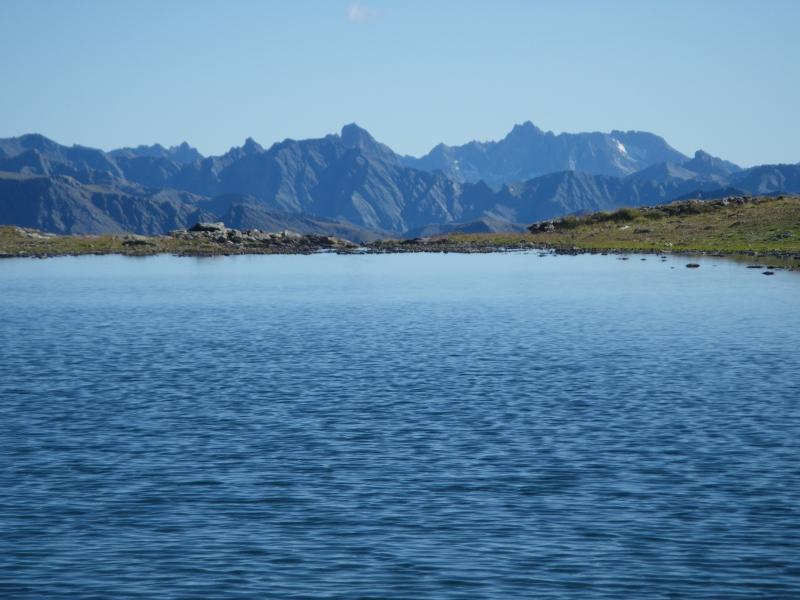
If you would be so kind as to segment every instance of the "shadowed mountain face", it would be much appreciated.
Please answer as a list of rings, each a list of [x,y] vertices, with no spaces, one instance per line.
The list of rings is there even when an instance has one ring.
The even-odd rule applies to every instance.
[[[733,186],[745,190],[750,193],[767,194],[786,192],[800,192],[800,163],[794,164],[764,165],[751,168],[740,172],[731,177],[730,181]]]
[[[0,178],[0,223],[34,228],[49,232],[63,234],[135,233],[151,235],[162,234],[174,229],[186,228],[199,221],[223,221],[230,227],[268,231],[292,230],[304,234],[334,235],[360,242],[373,240],[386,232],[373,232],[349,224],[271,210],[252,198],[235,195],[226,195],[211,199],[178,190],[150,190],[128,186],[126,190],[98,185],[85,185],[68,176],[53,176],[49,177],[3,174]]]
[[[78,146],[65,147],[39,134],[29,134],[19,137],[0,140],[0,171],[46,175],[69,175],[85,183],[123,178],[123,172],[109,155],[100,150]]]
[[[0,177],[0,223],[36,228],[48,232],[85,234],[135,232],[145,234],[158,234],[172,229],[185,227],[199,220],[208,220],[215,215],[200,206],[199,199],[188,193],[171,190],[146,191],[133,188],[126,190],[96,185],[86,185],[68,176],[23,176],[8,175]]]
[[[353,123],[342,128],[341,134],[306,140],[285,140],[266,149],[252,139],[220,156],[204,157],[186,143],[166,149],[160,145],[126,148],[109,152],[76,146],[66,147],[37,134],[0,140],[0,223],[23,225],[60,233],[90,233],[113,232],[161,233],[205,219],[225,221],[229,226],[267,230],[292,229],[302,233],[330,234],[361,241],[379,236],[407,236],[455,230],[497,231],[567,214],[660,203],[689,195],[718,196],[726,188],[752,193],[800,192],[800,165],[769,165],[743,170],[731,163],[699,151],[691,159],[679,154],[656,135],[640,132],[623,132],[552,135],[528,123],[518,126],[501,141],[453,147],[439,146],[420,160],[400,156]]]
[[[320,217],[345,220],[359,227],[380,231],[402,232],[422,221],[449,221],[459,215],[460,186],[440,173],[429,173],[406,168],[387,158],[388,148],[368,145],[370,140],[346,138],[357,145],[349,147],[340,136],[331,135],[321,139],[299,141],[287,140],[265,150],[253,143],[232,150],[227,154],[184,166],[162,182],[162,186],[183,189],[209,196],[232,192],[251,196],[271,209],[298,214],[309,213]]]
[[[623,178],[582,173],[571,171],[566,171],[547,175],[519,184],[508,186],[498,194],[498,200],[489,213],[515,223],[533,222],[573,213],[586,213],[652,204],[657,204],[672,200],[691,191],[716,188],[717,184],[693,180],[671,179],[662,181],[638,179],[634,177]]]
[[[630,176],[641,181],[649,180],[662,182],[695,180],[699,182],[714,183],[721,185],[728,183],[735,174],[741,171],[740,167],[728,161],[710,155],[702,150],[698,150],[693,158],[679,163],[671,162],[657,163]]]
[[[521,125],[516,125],[504,139],[496,142],[473,142],[460,146],[439,145],[422,158],[404,157],[403,163],[412,167],[427,170],[440,170],[457,181],[475,182],[481,180],[496,188],[506,183],[523,181],[553,172],[572,170],[601,175],[624,176],[660,162],[683,162],[688,158],[671,147],[661,137],[645,132],[628,132],[561,134],[543,131],[528,121]]]

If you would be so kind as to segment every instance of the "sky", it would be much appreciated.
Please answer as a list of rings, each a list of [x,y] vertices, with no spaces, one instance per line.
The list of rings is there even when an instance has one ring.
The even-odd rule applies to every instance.
[[[150,143],[173,145],[185,140],[205,154],[220,154],[252,137],[265,146],[287,138],[320,137],[354,121],[399,153],[421,155],[440,142],[451,144],[502,138],[514,124],[529,120],[546,131],[652,130],[687,155],[700,148],[743,165],[800,161],[800,35],[800,0],[551,1],[316,1],[90,0],[0,0],[0,138],[36,131],[67,145],[75,143],[104,149]]]

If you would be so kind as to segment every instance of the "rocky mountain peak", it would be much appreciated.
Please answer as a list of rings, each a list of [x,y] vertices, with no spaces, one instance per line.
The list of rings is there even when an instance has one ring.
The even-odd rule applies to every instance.
[[[259,153],[264,151],[264,148],[259,144],[251,137],[248,137],[245,141],[244,145],[240,148],[247,154],[254,154]]]
[[[367,130],[359,126],[355,123],[351,123],[342,127],[340,136],[343,144],[349,148],[362,147],[376,143],[375,139],[371,136]]]
[[[377,158],[391,164],[395,164],[400,160],[391,148],[375,140],[371,134],[365,129],[354,123],[351,123],[344,126],[341,131],[340,138],[343,145],[349,149],[358,149],[362,151],[367,155],[371,157]]]
[[[529,120],[528,120],[520,124],[515,124],[510,133],[505,137],[510,138],[518,138],[542,135],[544,132]]]
[[[714,160],[714,157],[702,150],[698,149],[694,154],[694,160],[705,162],[710,162]]]
[[[728,175],[737,172],[741,170],[739,166],[733,163],[714,156],[702,150],[697,150],[691,160],[685,162],[683,166],[699,173],[706,174],[711,174]]]

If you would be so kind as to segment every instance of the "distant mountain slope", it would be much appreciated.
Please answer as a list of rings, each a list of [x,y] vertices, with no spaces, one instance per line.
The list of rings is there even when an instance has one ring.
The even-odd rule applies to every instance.
[[[737,173],[730,178],[730,183],[734,186],[753,194],[761,194],[787,192],[800,192],[800,163],[794,164],[763,165],[754,167]]]
[[[621,207],[655,204],[671,200],[690,190],[716,188],[716,183],[677,179],[665,181],[641,180],[632,177],[624,178],[567,171],[545,175],[519,184],[507,186],[497,194],[494,205],[487,214],[516,223],[547,219],[568,214],[585,213],[616,209]]]
[[[123,177],[123,174],[112,158],[101,150],[79,146],[63,146],[39,134],[29,134],[14,138],[0,139],[0,149],[3,153],[4,159],[0,165],[0,170],[10,170],[8,161],[15,157],[22,161],[33,171],[40,164],[49,166],[58,170],[60,174],[71,174],[84,182],[92,179],[105,180]]]
[[[291,230],[304,234],[308,233],[337,236],[356,241],[371,241],[384,232],[372,232],[349,224],[271,210],[251,198],[235,195],[229,195],[211,199],[185,192],[167,189],[153,190],[132,187],[122,190],[94,184],[84,184],[68,176],[35,176],[18,174],[0,173],[0,223],[34,228],[53,233],[68,234],[132,233],[151,235],[162,234],[174,229],[186,228],[199,221],[222,221],[231,227],[269,231]]]
[[[624,176],[660,162],[683,162],[688,158],[667,144],[665,140],[651,133],[613,131],[609,133],[563,133],[558,135],[543,131],[529,121],[514,127],[506,137],[496,142],[472,142],[459,146],[438,145],[422,158],[404,157],[402,164],[427,171],[439,170],[457,181],[468,182],[484,181],[497,189],[503,184],[528,180],[549,173],[571,170],[601,175]]]
[[[206,220],[215,216],[196,205],[197,198],[188,193],[165,190],[136,194],[97,185],[85,185],[70,177],[64,176],[41,177],[0,174],[0,223],[31,227],[54,233],[77,233],[86,234],[110,232],[131,232],[153,234],[185,226],[199,220]]]
[[[255,198],[238,194],[226,194],[201,203],[203,209],[215,215],[214,221],[223,221],[227,226],[241,230],[256,229],[267,232],[289,230],[304,234],[331,235],[356,242],[365,242],[388,236],[388,232],[365,229],[342,221],[328,220],[314,215],[289,213],[268,208]]]
[[[731,176],[742,170],[738,165],[713,156],[701,150],[697,150],[693,158],[680,163],[664,162],[656,164],[630,175],[630,177],[641,181],[649,180],[663,182],[678,180],[694,180],[702,182],[712,182],[723,186],[730,180]]]
[[[687,167],[700,169],[694,159],[679,166],[659,165],[648,169],[649,177],[639,173],[623,178],[589,174],[570,171],[550,174],[521,183],[504,187],[495,198],[494,206],[486,213],[516,223],[548,219],[559,216],[650,205],[691,198],[719,198],[731,195],[760,194],[800,193],[800,165],[765,165],[737,171],[726,177],[721,174],[720,168],[733,169],[729,166],[719,165],[702,173],[689,171]],[[698,152],[700,160],[707,164],[708,155]]]

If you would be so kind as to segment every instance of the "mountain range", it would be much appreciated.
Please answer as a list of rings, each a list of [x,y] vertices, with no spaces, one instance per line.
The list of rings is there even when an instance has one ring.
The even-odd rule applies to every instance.
[[[407,166],[429,171],[440,170],[457,181],[470,182],[484,181],[498,190],[505,183],[526,181],[542,175],[560,171],[576,171],[599,175],[625,176],[654,164],[671,162],[680,164],[688,158],[668,145],[664,139],[651,133],[631,131],[613,131],[607,134],[598,132],[578,134],[545,132],[528,121],[520,125],[515,125],[509,134],[499,141],[482,142],[474,141],[464,145],[452,147],[440,144],[422,158],[404,157],[401,161]]]
[[[221,220],[232,227],[334,234],[359,241],[383,237],[410,237],[460,229],[467,231],[519,230],[532,222],[568,214],[658,203],[691,196],[708,198],[740,193],[767,194],[800,192],[800,164],[759,166],[745,169],[699,150],[690,158],[671,147],[662,137],[646,132],[552,134],[528,122],[515,126],[502,140],[453,146],[439,145],[420,158],[399,155],[355,124],[345,125],[340,133],[307,140],[288,139],[265,148],[250,138],[222,155],[205,157],[186,143],[167,148],[157,144],[105,151],[81,146],[64,146],[36,133],[0,140],[0,224],[20,225],[57,233],[131,232],[156,235],[203,220]]]

